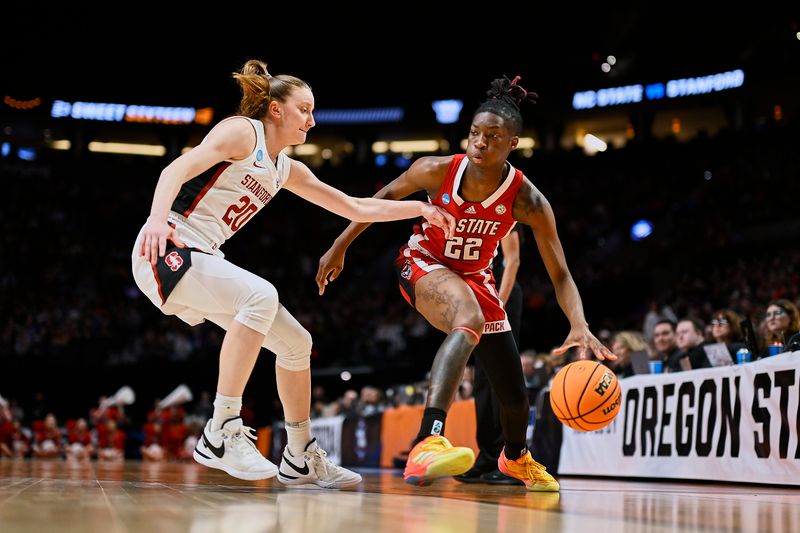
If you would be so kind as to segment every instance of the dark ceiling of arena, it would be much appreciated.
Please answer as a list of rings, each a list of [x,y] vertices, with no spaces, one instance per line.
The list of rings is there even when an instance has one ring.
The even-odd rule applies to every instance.
[[[434,98],[480,98],[494,77],[522,75],[522,85],[539,92],[542,103],[573,91],[710,74],[745,67],[773,68],[787,57],[798,58],[797,20],[780,14],[701,17],[676,9],[660,14],[614,8],[581,11],[577,3],[557,14],[515,11],[521,4],[504,4],[496,8],[458,14],[467,24],[455,24],[453,14],[444,17],[405,9],[402,14],[364,12],[357,14],[295,11],[290,4],[271,9],[259,2],[246,13],[238,3],[236,15],[215,13],[169,15],[133,5],[111,13],[72,7],[7,12],[0,23],[0,56],[4,93],[20,99],[35,97],[144,104],[235,107],[239,92],[229,75],[251,57],[266,60],[273,74],[289,73],[307,80],[315,91],[317,107],[416,105]],[[617,57],[617,63],[607,75],[600,69],[608,54]],[[369,24],[357,24],[352,20],[369,20]]]

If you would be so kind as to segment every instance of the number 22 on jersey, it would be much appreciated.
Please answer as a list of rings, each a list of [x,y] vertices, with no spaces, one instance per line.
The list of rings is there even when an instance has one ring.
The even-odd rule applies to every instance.
[[[483,239],[474,237],[465,238],[457,236],[446,241],[444,255],[449,258],[457,260],[476,261],[480,259],[480,249],[483,243]]]

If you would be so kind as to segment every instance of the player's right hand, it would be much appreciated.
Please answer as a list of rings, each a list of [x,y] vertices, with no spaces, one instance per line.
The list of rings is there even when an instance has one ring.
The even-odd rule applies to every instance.
[[[142,238],[140,246],[140,255],[142,256],[153,265],[155,265],[159,257],[163,257],[166,252],[167,239],[171,241],[178,247],[185,248],[185,244],[179,237],[176,230],[165,221],[148,218],[148,219],[142,231]]]
[[[316,281],[319,289],[319,295],[323,295],[326,285],[336,279],[343,269],[346,248],[341,249],[338,246],[334,245],[320,258],[318,270],[316,277]]]
[[[587,359],[591,353],[599,360],[617,360],[619,357],[599,341],[585,325],[571,328],[567,338],[562,345],[551,352],[555,355],[561,355],[571,348],[578,347],[578,359]]]

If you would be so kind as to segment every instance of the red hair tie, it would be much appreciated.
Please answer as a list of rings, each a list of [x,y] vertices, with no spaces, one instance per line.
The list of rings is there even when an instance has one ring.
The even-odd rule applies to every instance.
[[[516,86],[517,82],[522,78],[518,75],[514,77],[514,78],[511,82],[511,86]],[[518,86],[523,93],[523,98],[526,98],[528,94],[527,90],[519,86]]]

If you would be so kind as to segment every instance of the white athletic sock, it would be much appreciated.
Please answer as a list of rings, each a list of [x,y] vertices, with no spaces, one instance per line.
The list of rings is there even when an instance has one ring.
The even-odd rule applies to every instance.
[[[296,456],[302,454],[307,444],[311,441],[310,420],[306,419],[305,421],[299,422],[294,422],[286,421],[285,426],[287,434],[287,444],[289,451],[292,456]]]
[[[221,428],[222,424],[228,419],[238,417],[240,414],[242,406],[242,397],[233,397],[227,396],[217,393],[214,402],[214,410],[212,418],[211,431],[215,431]]]

